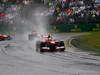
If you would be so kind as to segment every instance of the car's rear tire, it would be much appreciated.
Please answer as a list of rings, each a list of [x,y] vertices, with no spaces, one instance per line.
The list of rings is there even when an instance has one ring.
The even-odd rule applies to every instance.
[[[36,52],[39,52],[40,48],[40,43],[42,42],[38,41],[36,43]]]
[[[43,49],[42,51],[43,43],[39,41],[38,41],[36,43],[36,52],[43,53],[44,51]]]
[[[4,41],[6,39],[3,38],[1,39],[0,40],[0,41]]]
[[[42,41],[40,44],[40,51],[41,53],[46,52],[41,48],[45,46],[45,45]]]
[[[59,50],[61,51],[59,52],[64,52],[65,50],[65,46],[64,42],[62,40],[59,44],[60,48],[61,47],[63,46],[64,48]]]
[[[33,38],[33,35],[29,34],[28,37],[29,40],[33,40],[34,36]]]
[[[11,37],[9,35],[6,39],[5,37],[5,40],[11,40]]]
[[[41,49],[40,48],[40,53],[43,53],[45,51]]]

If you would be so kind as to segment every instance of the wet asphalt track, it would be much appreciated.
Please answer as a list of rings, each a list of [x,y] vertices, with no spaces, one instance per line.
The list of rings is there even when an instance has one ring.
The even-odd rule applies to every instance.
[[[21,38],[19,39],[14,39],[10,41],[4,41],[0,42],[0,75],[100,75],[100,60],[96,57],[88,55],[86,55],[83,53],[79,53],[73,48],[66,47],[66,52],[62,53],[56,52],[51,53],[47,52],[42,54],[36,52],[34,47],[32,43],[32,41],[29,41],[24,39],[22,40]],[[77,35],[75,34],[54,34],[57,38],[61,40],[69,37],[70,36]],[[17,36],[15,37],[17,38]]]
[[[0,41],[0,75],[100,75],[100,59],[97,57],[92,56],[88,55],[87,55],[83,52],[78,52],[75,48],[67,46],[66,51],[64,53],[54,52],[49,53],[47,52],[42,54],[38,53],[35,51],[35,47],[33,41],[30,41],[26,39],[23,39],[23,34],[22,36],[18,35],[17,35],[13,37],[14,39],[10,41]],[[23,8],[21,14],[23,18],[30,18],[30,11],[34,8],[32,6],[31,8],[25,7],[27,8]],[[74,35],[78,35],[76,34],[54,34],[55,38],[61,40],[67,39]],[[28,13],[29,15],[27,15]]]

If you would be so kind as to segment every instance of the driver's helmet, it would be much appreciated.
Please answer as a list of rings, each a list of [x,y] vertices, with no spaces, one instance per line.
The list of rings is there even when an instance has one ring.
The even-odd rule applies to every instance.
[[[48,40],[49,40],[53,39],[52,38],[51,34],[48,34],[48,38],[47,36]]]

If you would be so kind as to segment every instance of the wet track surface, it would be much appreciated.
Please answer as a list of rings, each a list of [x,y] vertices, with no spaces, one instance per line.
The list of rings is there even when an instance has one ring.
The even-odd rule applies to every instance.
[[[66,51],[64,52],[50,52],[42,53],[38,53],[35,51],[35,47],[33,45],[32,41],[24,40],[26,39],[20,40],[21,38],[19,39],[14,39],[10,41],[4,41],[0,42],[0,75],[100,75],[100,60],[97,58],[93,56],[89,55],[85,55],[81,53],[77,53],[74,48],[72,48],[66,47]],[[73,36],[73,34],[55,34],[55,36],[59,38],[56,38],[61,40],[70,37],[68,36]]]
[[[99,57],[95,57],[90,55],[83,54],[85,53],[77,52],[77,50],[75,48],[67,46],[65,52],[48,52],[41,54],[42,53],[37,53],[35,49],[34,42],[35,41],[30,41],[25,38],[26,39],[23,39],[23,35],[20,36],[19,34],[15,36],[14,35],[13,40],[9,41],[0,41],[0,75],[100,75],[100,59],[97,58]],[[25,30],[27,32],[26,30],[29,29],[31,29],[31,26],[28,24],[22,23],[23,22],[22,19],[24,20],[28,20],[29,18],[29,22],[30,24],[30,16],[32,16],[31,11],[33,12],[33,6],[31,7],[24,7],[20,13],[21,17],[22,18],[15,19],[15,23],[18,31],[23,29],[19,29],[25,27],[26,27]],[[60,40],[64,40],[69,38],[74,35],[78,35],[76,34],[54,34],[55,38]],[[32,19],[34,17],[34,13],[33,15]],[[33,19],[31,20],[33,21]],[[33,24],[33,22],[31,23]],[[34,7],[35,9],[35,6]]]

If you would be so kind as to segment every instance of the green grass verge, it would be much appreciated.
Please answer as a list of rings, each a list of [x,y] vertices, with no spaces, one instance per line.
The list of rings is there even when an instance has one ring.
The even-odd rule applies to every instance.
[[[88,34],[74,37],[76,39],[72,41],[72,43],[74,46],[79,48],[85,51],[94,52],[96,56],[97,55],[100,56],[100,32],[89,32]]]

